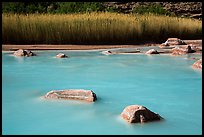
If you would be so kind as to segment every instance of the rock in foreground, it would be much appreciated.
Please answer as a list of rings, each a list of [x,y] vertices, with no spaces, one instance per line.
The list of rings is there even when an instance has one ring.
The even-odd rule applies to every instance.
[[[67,99],[82,100],[90,102],[95,102],[97,99],[96,95],[93,91],[89,90],[79,89],[71,89],[67,90],[53,90],[47,93],[44,97],[48,99],[65,99],[65,100]]]
[[[192,66],[193,68],[202,69],[202,59],[199,59],[199,60],[195,62]]]
[[[60,53],[55,56],[58,58],[67,58],[69,56],[64,55],[66,54]]]
[[[121,114],[121,117],[125,120],[130,123],[142,123],[151,121],[160,120],[163,118],[160,115],[153,112],[146,108],[146,107],[138,105],[129,105],[131,106],[127,106],[123,111]]]
[[[28,50],[18,49],[20,50],[15,51],[14,54],[16,56],[24,56],[28,57],[32,56],[36,56],[37,55],[32,52]]]

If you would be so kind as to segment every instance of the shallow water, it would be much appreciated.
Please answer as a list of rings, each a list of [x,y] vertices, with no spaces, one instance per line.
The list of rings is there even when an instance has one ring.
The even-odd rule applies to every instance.
[[[15,57],[9,53],[2,54],[2,109],[2,126],[3,134],[121,134],[125,135],[134,134],[138,135],[155,134],[202,134],[202,71],[190,68],[195,61],[190,59],[191,55],[177,56],[179,57],[164,55],[111,55],[107,56],[102,54],[98,51],[62,51],[71,58],[60,59],[53,57],[60,51],[39,51],[35,57]],[[119,116],[125,107],[133,104],[137,104],[145,106],[154,112],[160,114],[164,119],[163,121],[146,123],[147,124],[129,124]],[[93,90],[99,99],[94,103],[86,103],[78,101],[50,100],[46,100],[41,97],[49,91],[57,89],[88,89]]]

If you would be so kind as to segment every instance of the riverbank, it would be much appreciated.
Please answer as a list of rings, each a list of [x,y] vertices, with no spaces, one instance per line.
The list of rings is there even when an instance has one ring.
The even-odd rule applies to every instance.
[[[2,51],[14,51],[19,49],[36,50],[89,50],[106,49],[124,48],[134,48],[143,47],[154,46],[158,46],[161,44],[155,44],[145,43],[147,44],[137,45],[12,45],[8,44],[6,45],[2,45]],[[192,44],[196,46],[201,48],[202,50],[202,40],[185,40],[183,41],[187,44]]]

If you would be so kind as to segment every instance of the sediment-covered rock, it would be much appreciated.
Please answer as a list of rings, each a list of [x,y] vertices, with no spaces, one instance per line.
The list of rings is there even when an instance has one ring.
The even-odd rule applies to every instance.
[[[161,120],[163,118],[160,115],[153,112],[146,108],[146,107],[138,105],[132,105],[125,107],[125,108],[121,114],[121,117],[125,120],[130,123],[141,123],[153,121],[157,120]]]
[[[62,53],[60,53],[55,56],[58,58],[67,58],[68,56]]]
[[[159,54],[159,52],[158,51],[154,49],[152,49],[148,50],[145,54]]]
[[[18,49],[20,50],[15,51],[14,54],[16,56],[24,56],[28,57],[32,56],[36,56],[37,55],[32,52],[28,50]]]
[[[196,61],[192,66],[193,68],[202,69],[202,59],[200,59]]]
[[[172,49],[172,55],[181,55],[189,53],[194,53],[195,51],[196,50],[192,50],[191,46],[187,45],[179,47],[178,46]]]
[[[47,99],[66,99],[64,100],[68,99],[67,100],[71,99],[78,100],[82,100],[90,102],[95,102],[97,99],[96,95],[93,91],[89,90],[79,89],[69,89],[67,90],[53,90],[47,93],[44,97]]]

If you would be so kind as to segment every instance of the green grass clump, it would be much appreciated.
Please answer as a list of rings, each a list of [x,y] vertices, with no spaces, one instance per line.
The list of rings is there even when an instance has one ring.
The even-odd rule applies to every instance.
[[[2,14],[2,34],[3,44],[136,44],[142,42],[150,41],[157,42],[161,42],[165,41],[169,37],[177,37],[183,39],[200,39],[202,32],[202,21],[182,18],[172,17],[168,17],[159,15],[143,14],[145,15],[130,14],[108,13],[85,13],[83,14],[29,14],[25,15],[13,14]]]

